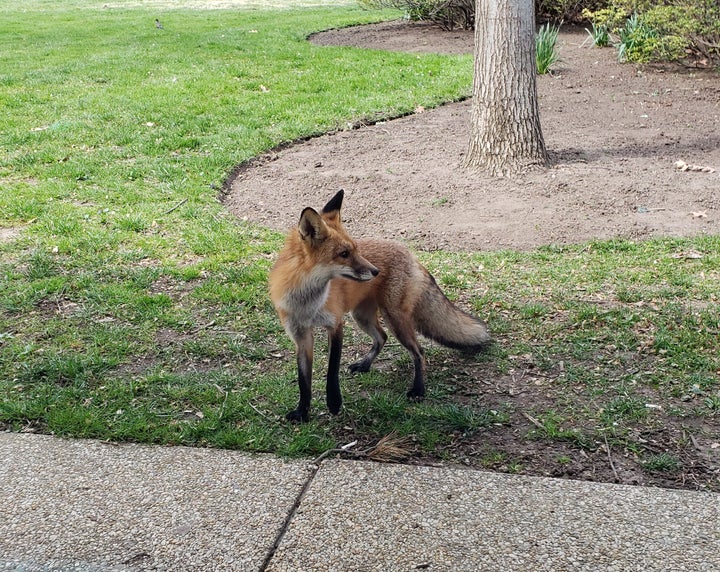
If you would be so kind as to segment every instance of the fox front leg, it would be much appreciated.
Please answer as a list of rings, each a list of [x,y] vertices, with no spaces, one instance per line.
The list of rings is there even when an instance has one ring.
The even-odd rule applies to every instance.
[[[342,405],[342,399],[339,381],[339,375],[340,363],[343,339],[343,326],[341,321],[339,326],[333,330],[329,330],[329,358],[327,375],[326,396],[326,400],[328,408],[331,414],[336,415],[339,413]]]
[[[296,340],[297,350],[297,363],[299,394],[299,402],[297,408],[287,413],[285,418],[293,422],[308,422],[311,399],[312,367],[313,361],[313,334],[311,329],[299,335]]]

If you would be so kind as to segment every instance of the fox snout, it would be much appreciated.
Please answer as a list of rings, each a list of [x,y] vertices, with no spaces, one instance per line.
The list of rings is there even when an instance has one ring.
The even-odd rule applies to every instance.
[[[375,277],[379,274],[380,270],[376,267],[368,262],[366,264],[343,268],[342,276],[348,278],[361,282],[368,281]]]
[[[370,267],[362,272],[361,274],[363,278],[362,277],[363,282],[371,279],[375,277],[380,273],[379,269],[374,266],[370,265]],[[369,270],[369,274],[368,276],[368,272]]]

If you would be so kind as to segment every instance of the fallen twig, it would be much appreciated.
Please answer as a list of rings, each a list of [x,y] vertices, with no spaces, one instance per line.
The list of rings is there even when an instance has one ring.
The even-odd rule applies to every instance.
[[[184,198],[178,203],[174,206],[161,214],[165,215],[169,214],[176,210],[188,201],[188,198]]]
[[[324,459],[331,455],[335,454],[346,453],[350,453],[354,455],[363,454],[360,452],[351,452],[348,450],[357,445],[357,440],[356,440],[344,445],[339,448],[335,448],[327,450],[311,462],[313,465],[317,465]]]
[[[523,411],[522,414],[525,417],[534,425],[538,428],[543,430],[545,429],[541,422],[527,413]]]
[[[689,437],[695,449],[703,453],[705,453],[705,449],[701,447],[698,442],[694,435],[690,434],[689,433]]]
[[[216,320],[213,320],[208,323],[204,325],[199,326],[190,332],[191,336],[192,335],[199,333],[199,332],[210,328],[216,324]]]
[[[609,443],[605,434],[604,438],[606,450],[608,456],[608,460],[616,480],[617,483],[621,482],[618,474],[613,460]]]
[[[251,403],[249,402],[250,407],[257,413],[267,420],[270,420],[270,418]]]
[[[222,394],[224,394],[224,397],[223,402],[221,406],[219,415],[218,416],[218,421],[220,421],[221,420],[224,413],[225,408],[229,393],[227,390],[225,390],[217,384],[214,384],[214,387]]]

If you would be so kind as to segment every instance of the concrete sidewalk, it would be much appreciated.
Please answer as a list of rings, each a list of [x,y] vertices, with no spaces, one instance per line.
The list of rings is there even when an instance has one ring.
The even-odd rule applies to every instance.
[[[0,433],[0,571],[212,570],[335,571],[355,570],[542,571],[720,571],[720,495],[712,494],[516,476],[473,471],[331,460],[314,469],[305,463],[219,450],[106,444],[95,441],[73,441],[35,435]]]

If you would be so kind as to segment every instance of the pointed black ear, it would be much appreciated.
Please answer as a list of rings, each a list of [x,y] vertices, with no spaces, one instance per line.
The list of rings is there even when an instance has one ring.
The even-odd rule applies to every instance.
[[[327,235],[327,229],[325,223],[320,216],[314,209],[307,207],[302,212],[298,226],[298,230],[301,237],[304,240],[316,241],[324,239]]]
[[[322,213],[325,214],[332,213],[341,209],[343,199],[344,195],[344,190],[340,189],[334,196],[325,206],[322,210]]]

